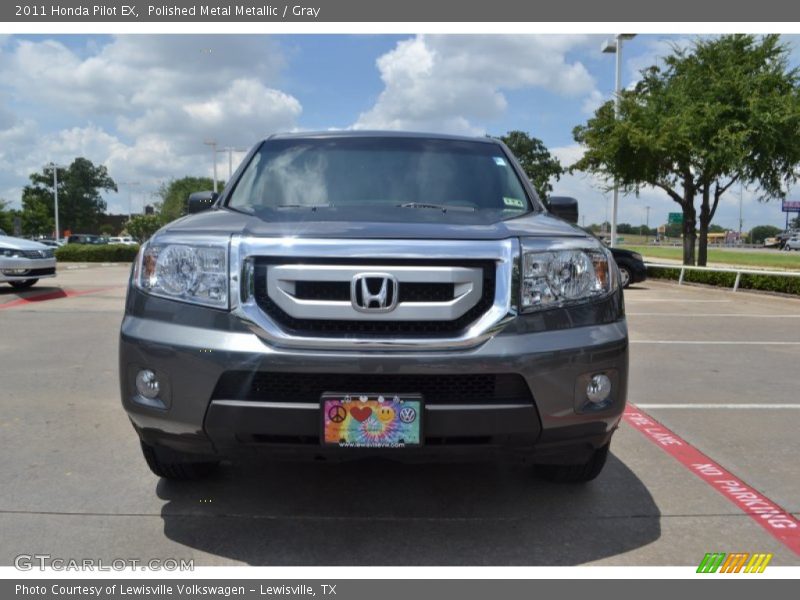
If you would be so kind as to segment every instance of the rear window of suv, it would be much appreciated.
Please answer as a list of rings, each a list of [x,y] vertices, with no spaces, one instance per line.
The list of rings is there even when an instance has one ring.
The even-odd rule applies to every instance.
[[[515,216],[531,210],[531,204],[518,176],[498,144],[433,138],[407,138],[333,137],[268,140],[253,155],[230,197],[227,206],[239,209],[277,209],[282,207],[384,205],[435,205],[474,211],[493,210]]]

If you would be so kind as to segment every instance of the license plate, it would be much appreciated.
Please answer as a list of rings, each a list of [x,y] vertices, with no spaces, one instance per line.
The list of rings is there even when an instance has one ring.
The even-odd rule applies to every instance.
[[[327,393],[321,397],[322,425],[322,445],[346,448],[401,448],[421,445],[423,403],[421,395],[401,394],[351,394]]]

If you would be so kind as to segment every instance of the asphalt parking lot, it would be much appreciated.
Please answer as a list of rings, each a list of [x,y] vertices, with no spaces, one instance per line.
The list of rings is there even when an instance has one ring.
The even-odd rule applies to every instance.
[[[265,565],[472,565],[697,565],[706,552],[773,552],[772,565],[800,565],[800,556],[665,449],[664,438],[652,438],[626,418],[612,444],[612,457],[598,480],[580,488],[551,484],[533,478],[525,466],[499,464],[415,465],[375,462],[338,464],[258,463],[226,465],[209,481],[179,484],[160,480],[148,471],[119,400],[117,385],[117,338],[128,270],[127,266],[94,266],[70,269],[60,264],[59,276],[22,293],[0,285],[0,450],[0,565],[10,565],[18,554],[44,553],[63,558],[193,558],[196,565],[242,564]],[[800,480],[797,455],[800,426],[800,300],[648,281],[626,292],[632,348],[629,400],[636,408],[631,418],[659,424],[794,517],[800,516]]]

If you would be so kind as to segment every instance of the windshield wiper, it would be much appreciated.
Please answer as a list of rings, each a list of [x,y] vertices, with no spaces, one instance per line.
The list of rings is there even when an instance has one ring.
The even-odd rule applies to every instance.
[[[440,210],[445,213],[449,210],[467,212],[473,212],[476,210],[472,207],[460,205],[443,205],[415,202],[406,203],[397,205],[397,207],[406,208],[410,208],[431,209]]]

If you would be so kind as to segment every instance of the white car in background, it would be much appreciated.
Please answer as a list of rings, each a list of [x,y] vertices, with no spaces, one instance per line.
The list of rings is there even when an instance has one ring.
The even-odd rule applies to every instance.
[[[788,251],[792,250],[796,250],[800,251],[800,235],[795,235],[786,241],[784,246],[784,250]]]
[[[54,277],[56,273],[56,266],[55,249],[34,241],[8,236],[0,230],[0,283],[7,283],[18,289],[23,289],[32,286],[41,278]]]
[[[111,244],[134,245],[138,244],[132,237],[126,236],[122,236],[120,237],[110,237],[108,243]]]

